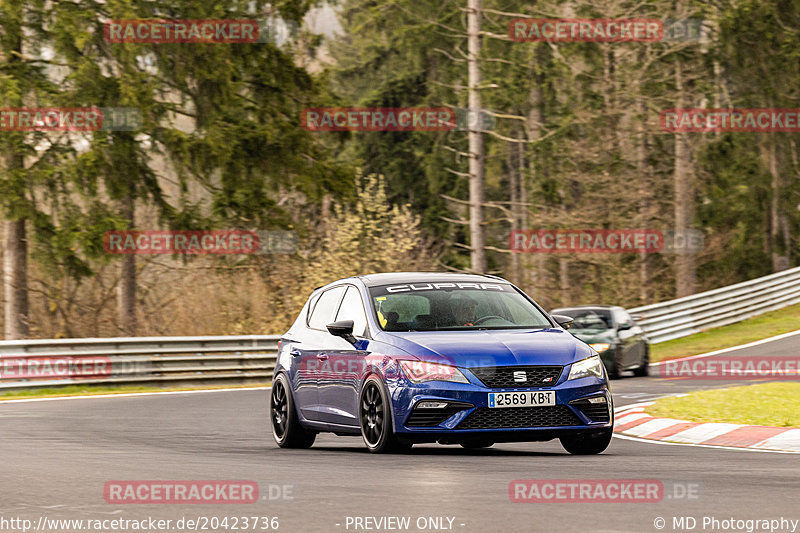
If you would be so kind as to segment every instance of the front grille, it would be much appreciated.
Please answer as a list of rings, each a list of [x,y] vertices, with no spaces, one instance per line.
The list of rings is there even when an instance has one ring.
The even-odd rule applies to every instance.
[[[469,369],[487,388],[510,388],[552,386],[557,382],[564,366],[500,366],[498,367],[478,367]],[[525,381],[516,381],[515,374],[517,378],[525,377]]]
[[[405,425],[409,427],[418,427],[435,426],[440,424],[458,412],[471,407],[471,404],[460,405],[454,404],[443,408],[430,409],[430,408],[423,409],[415,408],[409,416]]]
[[[608,407],[606,403],[591,403],[586,399],[575,401],[570,404],[578,409],[591,420],[594,422],[609,422],[610,419]]]
[[[512,428],[569,426],[584,425],[571,409],[564,405],[553,406],[491,409],[484,407],[477,408],[458,425],[456,429],[489,429]]]

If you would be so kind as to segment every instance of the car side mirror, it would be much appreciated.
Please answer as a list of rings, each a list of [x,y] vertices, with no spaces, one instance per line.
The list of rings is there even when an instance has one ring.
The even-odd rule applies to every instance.
[[[340,337],[352,344],[355,344],[358,340],[353,336],[354,320],[342,320],[335,322],[326,325],[326,327],[330,334],[336,336]]]
[[[559,325],[565,329],[569,329],[572,325],[574,321],[574,318],[564,315],[551,315],[552,317]]]
[[[621,323],[623,324],[619,324],[618,329],[620,331],[632,329],[633,325],[632,323]]]

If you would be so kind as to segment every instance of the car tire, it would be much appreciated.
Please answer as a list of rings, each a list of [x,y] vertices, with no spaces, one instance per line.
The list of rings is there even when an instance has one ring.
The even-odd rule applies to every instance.
[[[399,439],[394,435],[392,425],[391,405],[382,382],[378,377],[373,375],[365,380],[359,399],[359,419],[363,441],[370,453],[389,453],[406,451],[411,448],[411,443]]]
[[[640,366],[633,371],[634,375],[638,377],[645,377],[649,375],[649,345],[645,344],[645,353]]]
[[[613,428],[609,428],[587,434],[565,437],[560,438],[562,446],[568,453],[575,455],[592,455],[602,453],[609,445],[613,435]]]
[[[494,445],[494,441],[486,441],[480,440],[478,441],[469,441],[461,443],[460,444],[463,448],[468,449],[479,449],[488,448]]]
[[[300,425],[287,376],[281,372],[273,382],[270,398],[270,415],[273,437],[280,448],[308,448],[312,446],[316,437],[316,433],[305,429]]]
[[[606,368],[608,377],[610,379],[618,379],[620,376],[618,358],[618,354],[616,348],[614,350],[613,361],[610,366]]]

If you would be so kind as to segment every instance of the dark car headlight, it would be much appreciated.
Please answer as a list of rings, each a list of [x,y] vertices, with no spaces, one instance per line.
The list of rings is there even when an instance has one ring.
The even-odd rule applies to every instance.
[[[570,380],[586,377],[603,377],[603,363],[598,355],[595,355],[588,358],[576,362],[571,365],[571,367],[568,378]]]
[[[588,345],[596,351],[596,352],[601,353],[607,350],[611,347],[611,344],[607,343],[592,343]]]

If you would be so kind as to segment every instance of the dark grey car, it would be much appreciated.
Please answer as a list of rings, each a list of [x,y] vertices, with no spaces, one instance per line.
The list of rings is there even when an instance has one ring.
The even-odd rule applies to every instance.
[[[622,371],[632,371],[637,376],[647,376],[649,361],[649,343],[644,331],[624,308],[617,306],[592,305],[553,309],[550,313],[572,317],[574,321],[569,331],[576,337],[588,344],[598,352],[610,377],[617,378]]]

